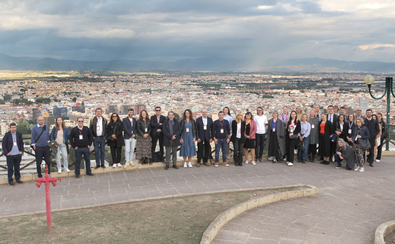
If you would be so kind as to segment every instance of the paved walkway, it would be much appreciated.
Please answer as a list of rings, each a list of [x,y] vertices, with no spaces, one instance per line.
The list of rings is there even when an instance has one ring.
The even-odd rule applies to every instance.
[[[316,163],[298,164],[290,168],[283,163],[273,164],[269,162],[260,163],[256,166],[248,165],[241,167],[230,166],[190,168],[170,169],[166,171],[161,168],[127,171],[120,171],[96,175],[92,177],[81,175],[81,179],[65,178],[55,187],[51,187],[52,210],[74,208],[158,197],[196,193],[206,193],[215,191],[244,189],[302,184],[315,185],[319,190],[319,196],[276,203],[253,210],[239,217],[223,228],[214,243],[347,243],[372,243],[375,229],[381,223],[395,219],[395,157],[385,157],[380,163],[376,163],[374,168],[366,167],[366,171],[362,173],[342,169],[336,170],[333,164],[327,166]],[[14,186],[0,185],[0,217],[19,214],[45,211],[45,197],[44,186],[37,188],[34,181]]]

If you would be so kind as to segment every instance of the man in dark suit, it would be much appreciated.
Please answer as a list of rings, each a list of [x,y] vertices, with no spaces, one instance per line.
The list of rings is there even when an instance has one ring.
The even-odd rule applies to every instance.
[[[128,117],[124,118],[123,121],[124,134],[125,150],[125,160],[126,162],[124,167],[127,168],[128,165],[134,166],[133,160],[134,152],[136,144],[137,124],[137,122],[135,118],[133,118],[134,110],[133,108],[129,108],[128,111]]]
[[[376,139],[377,136],[380,131],[379,125],[377,121],[372,118],[372,114],[373,114],[371,109],[367,109],[366,112],[366,117],[364,120],[364,125],[368,128],[370,135],[369,141],[371,146],[371,147],[369,150],[369,154],[367,158],[367,160],[370,166],[373,167],[374,154],[374,150]]]
[[[333,105],[329,105],[327,109],[328,113],[327,114],[327,120],[331,122],[333,126],[333,131],[337,130],[336,129],[336,122],[338,119],[338,114],[337,116],[334,112],[334,108]],[[333,162],[333,156],[336,150],[336,142],[331,142],[330,145],[330,151],[331,153],[330,158],[330,162]]]
[[[8,180],[10,185],[14,185],[12,176],[13,176],[15,170],[15,179],[17,183],[24,183],[19,179],[21,178],[20,171],[20,166],[22,155],[24,148],[24,144],[22,139],[22,135],[18,130],[17,132],[17,127],[15,123],[10,123],[10,131],[6,133],[3,138],[2,145],[3,152],[6,157],[7,161],[8,175]]]
[[[212,141],[212,133],[213,123],[212,118],[208,117],[207,114],[207,109],[203,109],[202,112],[202,116],[196,119],[197,129],[197,140],[198,144],[197,161],[197,167],[200,167],[202,158],[203,160],[203,164],[207,166],[209,166],[208,161],[207,163],[208,160],[211,156],[211,148],[210,144]]]
[[[155,109],[155,115],[151,116],[150,124],[151,124],[151,129],[152,147],[151,149],[152,153],[152,160],[154,160],[155,150],[157,143],[158,139],[159,140],[160,152],[160,156],[162,163],[163,161],[164,150],[163,147],[163,133],[162,128],[163,130],[163,124],[166,118],[164,118],[166,117],[161,115],[161,109],[158,105]]]

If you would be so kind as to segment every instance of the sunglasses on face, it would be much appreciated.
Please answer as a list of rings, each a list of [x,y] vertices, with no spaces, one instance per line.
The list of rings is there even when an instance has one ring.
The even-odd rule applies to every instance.
[[[162,111],[160,110],[155,110],[158,111]]]

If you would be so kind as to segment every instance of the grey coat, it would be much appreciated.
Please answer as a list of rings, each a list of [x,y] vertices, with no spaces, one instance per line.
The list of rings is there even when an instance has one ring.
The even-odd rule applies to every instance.
[[[341,156],[347,161],[347,164],[349,168],[353,169],[355,165],[355,154],[352,148],[348,145],[345,146],[346,149],[341,148],[337,148],[336,152],[337,151],[341,152]]]
[[[285,154],[286,153],[285,146],[285,127],[283,122],[279,119],[278,120],[277,124],[277,128],[276,135],[277,133],[277,138],[279,145],[280,153],[279,158],[282,158]],[[268,122],[267,139],[264,141],[266,141],[265,145],[265,149],[267,152],[269,148],[270,138],[270,137],[272,133],[272,125],[273,119],[270,119]]]
[[[309,123],[312,125],[314,125],[314,128],[311,128],[310,137],[310,144],[315,144],[319,143],[319,121],[320,121],[318,117],[314,117],[309,119]]]

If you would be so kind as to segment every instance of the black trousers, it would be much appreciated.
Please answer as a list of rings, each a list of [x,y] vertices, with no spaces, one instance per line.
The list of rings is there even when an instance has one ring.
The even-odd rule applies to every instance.
[[[20,180],[21,177],[20,172],[20,166],[22,155],[18,154],[16,155],[14,155],[6,156],[7,161],[8,175],[8,180],[9,182],[13,182],[13,178],[12,177],[15,170],[15,178],[16,180]]]
[[[203,159],[203,163],[207,163],[207,162],[210,157],[211,153],[211,149],[210,142],[208,141],[202,141],[198,143],[197,161],[199,163],[201,163],[202,158]]]
[[[317,144],[311,144],[310,143],[308,152],[311,152],[312,157],[315,157],[315,154],[317,154]]]
[[[382,148],[384,144],[382,142],[384,138],[381,138],[381,143],[377,148],[377,155],[376,159],[379,160],[381,160],[382,150]]]
[[[367,161],[369,164],[373,164],[374,158],[374,146],[372,146],[369,150],[368,148],[369,154],[367,157]]]
[[[113,160],[113,164],[118,163],[120,163],[121,159],[121,157],[122,147],[110,147],[112,159]]]
[[[331,161],[334,154],[335,154],[336,148],[336,141],[334,142],[330,141],[330,158],[329,160]]]
[[[42,178],[41,167],[42,159],[44,156],[44,160],[46,164],[48,167],[48,174],[50,174],[50,148],[47,146],[42,147],[38,147],[36,146],[35,154],[36,158],[36,167],[39,179],[40,178]]]
[[[294,150],[297,143],[298,139],[290,139],[289,137],[288,141],[287,150],[287,162],[289,162],[293,163],[294,161]]]
[[[154,158],[155,150],[157,143],[158,139],[159,140],[160,152],[161,159],[163,160],[164,153],[164,149],[163,144],[164,137],[162,132],[157,132],[153,138],[152,139],[152,146],[151,150],[152,156],[151,158],[153,159]]]
[[[265,134],[256,134],[256,146],[255,153],[256,159],[261,159],[263,155],[264,144],[265,140]]]
[[[236,137],[234,143],[233,141],[234,151],[234,162],[236,166],[238,166],[236,165],[242,166],[243,158],[243,151],[244,143],[241,143],[241,139],[237,138]]]

